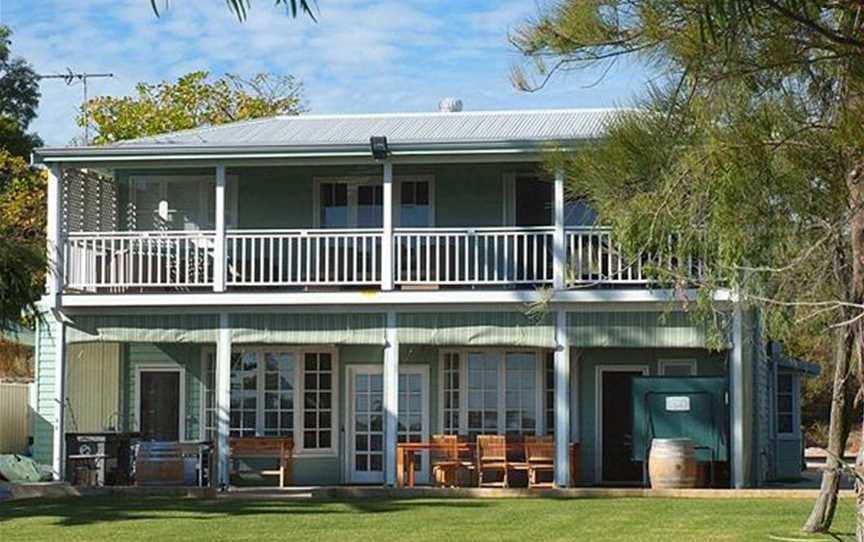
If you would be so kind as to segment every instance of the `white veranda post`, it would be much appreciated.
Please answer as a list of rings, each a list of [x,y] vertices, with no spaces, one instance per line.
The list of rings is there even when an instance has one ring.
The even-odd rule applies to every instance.
[[[232,345],[232,337],[228,313],[220,313],[216,351],[216,363],[215,386],[217,442],[217,481],[221,487],[229,486],[230,460],[229,435],[230,427],[230,361]]]
[[[559,308],[556,312],[556,338],[557,346],[554,356],[554,395],[555,463],[554,481],[557,487],[568,487],[570,483],[570,455],[569,451],[570,439],[570,345],[567,333],[566,311]]]
[[[385,485],[392,486],[396,485],[396,465],[398,434],[399,363],[399,345],[396,327],[396,312],[388,311],[386,319],[386,344],[384,354],[383,383],[385,426]]]

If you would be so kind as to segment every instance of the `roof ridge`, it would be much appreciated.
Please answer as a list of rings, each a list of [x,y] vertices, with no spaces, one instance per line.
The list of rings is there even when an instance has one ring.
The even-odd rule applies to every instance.
[[[440,116],[447,117],[494,115],[503,115],[510,116],[534,114],[575,113],[587,113],[614,112],[633,111],[638,109],[627,107],[599,107],[597,108],[564,108],[542,109],[496,110],[477,110],[453,112],[430,111],[422,112],[391,112],[369,113],[330,113],[287,115],[278,115],[267,118],[274,119],[322,119],[345,118],[408,117],[436,117]]]

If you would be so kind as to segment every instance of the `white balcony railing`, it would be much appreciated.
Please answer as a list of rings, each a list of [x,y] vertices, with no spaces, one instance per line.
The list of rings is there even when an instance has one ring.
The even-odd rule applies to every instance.
[[[397,287],[424,286],[551,286],[555,276],[554,227],[480,227],[476,228],[397,228],[393,233],[393,282]],[[224,250],[227,288],[303,287],[308,286],[380,286],[384,281],[382,262],[383,233],[380,229],[319,230],[233,230],[226,232]],[[67,291],[93,291],[99,289],[189,289],[199,287],[213,287],[217,237],[213,231],[134,231],[130,232],[76,232],[68,234],[64,246],[64,276]],[[568,288],[590,285],[638,285],[650,282],[644,268],[649,258],[625,258],[607,228],[566,228],[564,242],[563,275]],[[698,273],[699,268],[688,261],[685,268]]]
[[[485,228],[443,228],[399,229],[394,232],[395,284],[400,285],[418,284],[451,285],[513,284],[547,284],[553,281],[553,228],[545,227],[528,228],[508,227],[489,227]]]
[[[66,239],[63,256],[66,287],[72,290],[91,290],[99,288],[201,287],[213,286],[213,263],[215,236],[213,231],[135,231],[131,232],[70,232]]]
[[[360,285],[380,284],[381,280],[381,252],[382,230],[237,230],[226,233],[227,276],[226,285],[231,286],[251,286]]]
[[[565,229],[567,260],[566,281],[567,285],[606,284],[643,284],[648,282],[643,272],[644,258],[627,259],[623,254],[620,246],[614,242],[610,229],[591,227],[573,227]]]

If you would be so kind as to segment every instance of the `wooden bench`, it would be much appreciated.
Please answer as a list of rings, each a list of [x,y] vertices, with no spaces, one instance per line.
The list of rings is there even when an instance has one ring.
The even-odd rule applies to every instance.
[[[263,476],[278,476],[280,489],[292,483],[293,475],[293,454],[294,444],[292,438],[280,437],[231,437],[230,442],[230,454],[232,462],[232,474],[253,473]],[[279,460],[279,467],[275,470],[258,470],[252,469],[240,470],[237,462],[237,458],[275,458]]]

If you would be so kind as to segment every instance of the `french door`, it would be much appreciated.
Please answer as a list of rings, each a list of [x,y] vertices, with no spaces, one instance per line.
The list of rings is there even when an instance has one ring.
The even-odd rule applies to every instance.
[[[347,453],[348,463],[348,475],[350,483],[384,483],[384,435],[383,378],[381,366],[365,365],[349,367],[348,435]],[[399,442],[416,442],[425,441],[429,439],[428,402],[428,371],[426,367],[409,367],[400,367],[399,384],[398,433]],[[428,455],[423,453],[416,456],[416,479],[418,483],[429,483]]]

